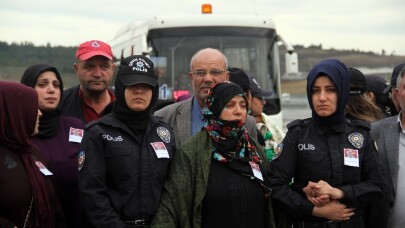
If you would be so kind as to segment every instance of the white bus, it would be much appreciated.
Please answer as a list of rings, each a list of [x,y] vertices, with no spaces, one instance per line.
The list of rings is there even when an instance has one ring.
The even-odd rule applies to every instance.
[[[265,16],[221,15],[207,14],[199,15],[158,16],[146,21],[136,22],[130,24],[118,31],[115,37],[110,41],[115,57],[118,61],[133,54],[142,54],[151,58],[154,63],[160,87],[159,106],[171,103],[179,96],[185,94],[193,94],[188,73],[190,69],[190,61],[193,54],[198,50],[209,47],[221,50],[227,57],[229,67],[236,67],[241,68],[249,75],[255,77],[262,89],[275,91],[273,95],[266,99],[267,103],[264,112],[270,115],[277,124],[282,128],[282,113],[280,103],[281,94],[280,85],[280,73],[279,46],[284,45],[287,50],[285,57],[287,74],[293,74],[298,72],[298,58],[291,45],[287,44],[277,32],[273,20]]]

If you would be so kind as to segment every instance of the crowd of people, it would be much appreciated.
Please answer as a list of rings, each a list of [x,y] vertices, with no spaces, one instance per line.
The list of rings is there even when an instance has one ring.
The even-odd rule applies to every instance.
[[[227,58],[220,50],[208,47],[197,51],[190,60],[189,80],[194,93],[156,111],[159,94],[158,76],[151,58],[141,55],[132,55],[122,59],[116,73],[112,91],[115,68],[111,46],[96,39],[79,44],[74,65],[80,84],[64,91],[62,76],[55,67],[44,63],[28,66],[21,78],[21,82],[0,82],[0,227],[73,227],[133,227],[225,227],[302,228],[329,227],[352,228],[397,228],[405,226],[405,180],[401,178],[405,173],[405,116],[401,114],[405,107],[405,62],[394,67],[390,84],[379,76],[365,76],[360,70],[349,67],[337,59],[326,59],[316,64],[308,74],[306,91],[312,117],[295,120],[288,124],[286,134],[263,111],[266,100],[275,93],[262,89],[255,79],[240,68],[229,66]]]

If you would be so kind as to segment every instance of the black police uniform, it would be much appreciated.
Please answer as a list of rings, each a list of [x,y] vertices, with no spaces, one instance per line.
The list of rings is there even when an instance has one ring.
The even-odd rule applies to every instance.
[[[271,163],[270,176],[273,201],[275,206],[280,208],[288,217],[289,227],[326,227],[364,227],[362,217],[364,205],[381,197],[385,185],[382,175],[381,164],[377,159],[377,151],[369,131],[369,124],[363,121],[347,119],[341,123],[332,127],[319,125],[311,119],[293,121],[288,126],[288,132],[282,144],[277,149],[282,153]],[[314,206],[306,197],[302,189],[307,185],[308,181],[317,182],[321,180],[325,181],[334,187],[341,189],[344,193],[344,198],[339,201],[351,208],[356,208],[354,217],[347,221],[332,223],[323,218],[312,216]],[[344,149],[358,150],[359,167],[344,165]],[[289,184],[293,177],[293,184]]]
[[[87,124],[85,134],[81,145],[82,151],[79,155],[79,183],[81,190],[83,204],[87,205],[86,216],[95,227],[142,227],[149,222],[154,213],[158,209],[163,185],[165,180],[169,164],[175,152],[175,142],[171,128],[157,117],[151,116],[147,127],[142,139],[133,134],[126,124],[116,118],[111,114]],[[155,150],[152,146],[152,143],[164,144],[170,158],[159,158]]]

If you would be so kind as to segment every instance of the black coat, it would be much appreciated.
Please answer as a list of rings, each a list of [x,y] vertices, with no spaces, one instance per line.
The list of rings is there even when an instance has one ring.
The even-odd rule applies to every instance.
[[[125,227],[125,221],[151,218],[159,206],[162,189],[170,162],[176,150],[173,132],[169,126],[155,117],[150,118],[142,142],[139,136],[134,135],[124,123],[110,114],[88,124],[85,131],[81,146],[82,151],[79,155],[79,159],[85,161],[79,164],[79,183],[83,205],[87,217],[95,227]],[[159,158],[151,143],[163,144],[170,158]]]
[[[293,220],[298,221],[316,221],[323,222],[328,220],[312,216],[313,205],[306,197],[301,189],[307,185],[308,181],[317,182],[322,179],[334,187],[341,189],[344,193],[344,198],[339,201],[351,208],[356,208],[355,213],[361,215],[365,206],[369,203],[382,197],[382,193],[385,188],[385,183],[383,177],[383,172],[373,140],[369,132],[369,124],[363,121],[347,120],[331,128],[323,128],[310,119],[294,121],[288,125],[288,132],[280,147],[282,153],[271,164],[270,174],[273,202]],[[344,149],[358,150],[359,167],[344,165]],[[361,135],[360,140],[353,139],[353,135]],[[289,185],[293,177],[293,183]]]
[[[61,115],[72,116],[81,119],[84,123],[88,123],[84,115],[83,108],[83,103],[79,95],[80,85],[79,85],[72,87],[64,91],[63,94],[59,108]],[[109,103],[104,109],[102,114],[103,116],[110,113],[112,111],[113,103]],[[112,89],[110,92],[113,93]]]

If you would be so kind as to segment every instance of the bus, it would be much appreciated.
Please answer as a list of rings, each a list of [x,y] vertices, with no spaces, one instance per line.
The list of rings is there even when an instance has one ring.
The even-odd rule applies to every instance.
[[[242,69],[250,76],[254,77],[263,90],[271,90],[275,93],[266,99],[265,113],[269,115],[282,130],[283,124],[281,105],[280,99],[281,95],[280,55],[279,50],[280,46],[284,46],[286,50],[285,58],[286,74],[298,74],[298,58],[292,46],[287,43],[277,32],[273,20],[267,16],[247,15],[216,15],[204,12],[203,14],[167,16],[157,16],[149,20],[133,22],[118,31],[115,36],[110,42],[115,57],[118,61],[133,54],[148,56],[154,63],[160,89],[159,98],[159,106],[162,107],[173,102],[180,96],[186,94],[193,94],[189,76],[191,56],[199,50],[210,47],[221,50],[227,58],[229,67],[237,67]]]

